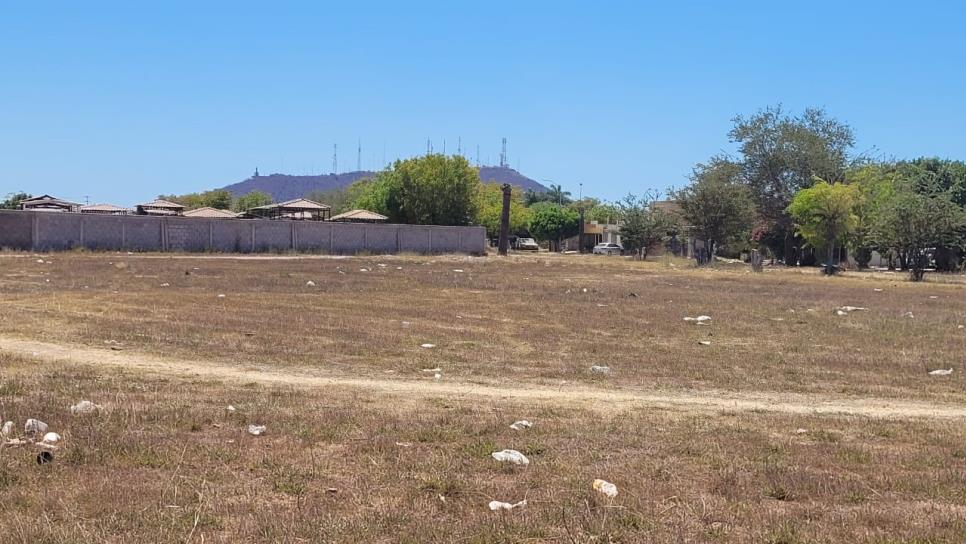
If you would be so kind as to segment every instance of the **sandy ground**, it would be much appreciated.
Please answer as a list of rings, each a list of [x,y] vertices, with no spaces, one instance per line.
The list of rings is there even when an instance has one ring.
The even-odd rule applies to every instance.
[[[740,394],[711,391],[613,390],[562,383],[559,388],[535,387],[520,387],[453,381],[445,376],[436,381],[430,371],[423,380],[396,378],[379,379],[332,376],[314,369],[266,368],[243,360],[236,365],[227,365],[208,361],[165,358],[124,350],[99,349],[76,345],[62,345],[0,335],[0,351],[37,360],[45,365],[78,364],[158,375],[235,381],[309,388],[332,387],[349,387],[392,396],[404,401],[433,397],[456,397],[471,401],[500,399],[581,407],[604,412],[650,409],[711,413],[743,411],[770,412],[813,415],[844,415],[896,419],[920,418],[937,419],[966,419],[966,407],[937,403],[820,395],[745,393]]]

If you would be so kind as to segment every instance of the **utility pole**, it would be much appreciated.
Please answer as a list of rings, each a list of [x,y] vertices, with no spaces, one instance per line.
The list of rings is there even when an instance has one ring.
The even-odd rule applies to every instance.
[[[361,145],[361,140],[360,138],[358,142],[357,157],[357,171],[361,171],[362,170],[361,163],[361,156],[362,152]]]
[[[503,195],[500,226],[498,254],[502,256],[506,256],[508,252],[509,238],[509,229],[510,207],[512,187],[509,183],[504,183],[501,188]]]
[[[338,173],[337,148],[337,144],[333,144],[333,160],[332,173],[335,175],[339,174]]]

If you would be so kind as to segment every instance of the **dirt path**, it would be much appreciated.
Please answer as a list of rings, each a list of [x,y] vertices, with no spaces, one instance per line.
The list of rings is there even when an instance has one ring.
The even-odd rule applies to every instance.
[[[907,418],[966,419],[966,406],[875,398],[854,398],[793,394],[737,394],[712,391],[696,392],[610,390],[569,384],[560,388],[486,385],[452,381],[434,381],[428,373],[425,380],[357,378],[328,375],[310,369],[262,368],[252,365],[227,365],[215,362],[164,358],[130,351],[118,351],[74,345],[64,345],[0,336],[0,351],[41,360],[46,364],[68,363],[89,365],[172,377],[214,379],[312,388],[337,386],[357,388],[390,395],[409,401],[430,397],[493,399],[540,402],[580,407],[609,412],[647,408],[692,412],[759,411],[798,414],[830,414],[903,419]]]

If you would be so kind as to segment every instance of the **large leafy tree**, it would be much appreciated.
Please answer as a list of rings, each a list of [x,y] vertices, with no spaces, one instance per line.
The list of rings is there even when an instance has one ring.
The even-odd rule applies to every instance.
[[[764,109],[749,117],[739,116],[734,119],[734,126],[729,135],[732,142],[737,143],[740,155],[736,163],[740,165],[742,179],[751,189],[759,214],[772,231],[765,239],[771,243],[773,251],[788,264],[796,264],[798,259],[793,222],[786,211],[794,196],[800,190],[810,187],[816,177],[832,182],[843,181],[845,172],[850,162],[850,152],[854,144],[853,131],[849,126],[830,117],[821,109],[806,109],[801,115],[793,116],[784,112],[780,105]]]
[[[889,249],[881,247],[876,236],[876,227],[879,222],[879,215],[886,204],[895,194],[898,176],[895,164],[891,163],[872,163],[861,164],[849,169],[846,174],[846,183],[856,186],[860,196],[854,210],[856,222],[848,237],[848,246],[860,269],[867,267],[871,259],[873,251],[881,251]]]
[[[159,195],[159,198],[175,202],[184,206],[189,209],[194,209],[204,207],[210,207],[218,209],[231,209],[233,201],[232,195],[228,190],[222,189],[217,189],[198,193],[190,193],[182,195]]]
[[[931,197],[942,197],[947,198],[960,208],[966,207],[966,163],[935,158],[920,158],[915,160],[901,162],[897,166],[899,176],[907,186],[916,192]],[[961,248],[940,243],[935,249],[934,253],[936,269],[940,271],[953,271],[958,269],[962,252]]]
[[[704,242],[706,250],[695,255],[700,264],[713,262],[715,253],[720,245],[743,239],[747,239],[755,216],[754,204],[748,187],[741,182],[742,165],[721,157],[717,157],[705,164],[699,164],[692,173],[689,185],[671,194],[680,206],[683,222],[691,236]]]
[[[271,195],[261,191],[252,191],[237,198],[232,205],[232,209],[237,212],[242,212],[255,207],[267,205],[273,202]]]
[[[4,200],[0,201],[0,209],[19,209],[21,200],[32,198],[30,194],[23,192],[9,193]]]
[[[824,248],[827,254],[825,270],[826,274],[834,274],[837,270],[834,260],[836,244],[842,243],[855,228],[858,222],[855,211],[861,198],[858,185],[849,185],[842,183],[831,184],[824,181],[820,181],[811,187],[803,189],[796,194],[787,211],[795,222],[798,232],[809,244],[818,249]]]
[[[565,238],[579,234],[579,213],[573,209],[548,202],[535,204],[531,209],[532,213],[529,226],[530,234],[539,240],[551,242],[551,250],[558,251],[560,246],[560,242]]]
[[[503,196],[501,184],[497,183],[482,183],[477,195],[477,212],[476,223],[485,227],[488,237],[495,238],[499,236]],[[510,210],[510,223],[509,227],[510,233],[518,235],[525,234],[530,220],[531,210],[524,206],[522,193],[519,187],[513,187],[511,191]]]
[[[939,247],[963,247],[964,211],[954,203],[948,194],[943,193],[934,195],[923,194],[904,186],[884,207],[878,218],[877,235],[884,246],[892,248],[905,258],[913,281],[921,281],[930,263],[930,250]]]
[[[664,211],[653,209],[650,205],[651,200],[650,195],[641,196],[629,195],[618,204],[623,221],[620,231],[621,241],[625,249],[634,253],[637,258],[644,260],[651,248],[669,239],[672,234],[677,230],[677,222],[674,216]]]
[[[372,180],[361,184],[358,196],[353,199],[352,207],[366,209],[387,215],[391,221],[412,224],[457,225],[471,225],[476,217],[480,182],[478,172],[463,157],[432,154],[416,158],[396,161],[390,169],[380,173]]]

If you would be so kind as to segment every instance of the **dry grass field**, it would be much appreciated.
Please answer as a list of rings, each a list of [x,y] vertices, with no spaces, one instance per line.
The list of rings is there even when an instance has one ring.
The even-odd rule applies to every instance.
[[[900,275],[851,274],[828,280],[811,271],[773,270],[755,276],[739,266],[697,271],[688,265],[583,256],[275,258],[70,253],[46,255],[0,254],[0,418],[14,421],[17,438],[27,417],[39,418],[63,436],[52,463],[37,465],[35,446],[0,446],[0,542],[806,542],[966,542],[966,354],[966,285],[954,276],[911,285]],[[527,468],[499,464],[489,453],[516,448],[532,460]],[[95,416],[72,416],[67,408],[83,398],[103,406]],[[617,484],[619,496],[609,499],[590,488],[595,477]],[[491,513],[487,502],[527,499],[526,508]],[[709,327],[682,320],[702,313],[713,317]],[[508,429],[519,418],[535,422],[525,432]],[[869,308],[841,316],[834,311],[843,304]],[[267,425],[264,437],[245,432],[251,423]],[[929,376],[937,368],[955,368],[950,376]],[[611,367],[608,374],[591,373],[592,364]]]

